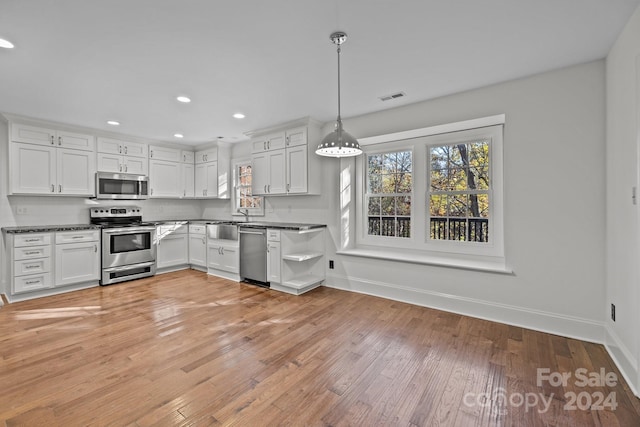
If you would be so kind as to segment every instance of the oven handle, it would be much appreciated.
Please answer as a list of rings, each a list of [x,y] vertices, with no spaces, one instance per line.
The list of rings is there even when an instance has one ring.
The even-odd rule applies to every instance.
[[[153,226],[143,226],[139,227],[131,227],[115,228],[103,229],[103,233],[108,234],[133,234],[141,232],[150,231],[155,231],[157,227]]]
[[[136,264],[132,264],[124,266],[112,267],[103,269],[103,271],[108,272],[116,272],[129,270],[133,268],[140,268],[150,266],[156,264],[156,261],[152,261],[148,262],[145,262]]]

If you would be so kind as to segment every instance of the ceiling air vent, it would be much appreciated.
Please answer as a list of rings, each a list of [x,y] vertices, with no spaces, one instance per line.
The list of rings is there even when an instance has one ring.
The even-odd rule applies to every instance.
[[[407,95],[403,92],[400,92],[389,95],[383,96],[378,99],[381,99],[383,101],[387,101],[399,98],[406,96]]]

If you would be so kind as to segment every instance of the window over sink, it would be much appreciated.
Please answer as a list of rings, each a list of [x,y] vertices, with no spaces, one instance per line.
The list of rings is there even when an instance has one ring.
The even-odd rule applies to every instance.
[[[264,216],[264,197],[252,195],[252,170],[251,159],[246,160],[239,161],[234,164],[234,188],[232,208],[232,215]]]

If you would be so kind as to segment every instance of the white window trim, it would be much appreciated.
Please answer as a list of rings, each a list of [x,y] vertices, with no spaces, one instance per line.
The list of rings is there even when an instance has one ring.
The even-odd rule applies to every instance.
[[[354,231],[347,235],[343,235],[341,254],[408,262],[504,273],[512,272],[506,266],[504,250],[503,155],[503,126],[505,122],[505,114],[489,117],[360,139],[359,141],[365,153],[350,164],[345,162],[346,168],[354,171],[355,179],[355,196],[351,208],[354,212],[349,217],[355,220],[356,226]],[[495,132],[491,144],[490,168],[491,178],[491,210],[490,221],[491,239],[489,243],[439,241],[426,239],[426,221],[417,220],[414,207],[411,214],[412,222],[411,239],[367,235],[367,225],[364,220],[366,173],[366,154],[378,151],[412,150],[413,167],[412,171],[414,187],[412,195],[412,206],[424,206],[425,212],[421,219],[429,219],[426,209],[428,160],[427,162],[428,145],[437,145],[441,139],[451,138],[450,133],[462,131],[460,135],[464,139],[478,135],[486,135],[488,130]],[[377,145],[388,142],[394,142],[393,146],[382,147]]]
[[[239,201],[238,200],[237,192],[239,185],[239,177],[238,170],[241,165],[251,164],[251,158],[235,159],[232,165],[233,174],[232,172],[233,180],[233,189],[231,197],[231,215],[245,217],[245,215],[240,212],[240,208],[238,206]],[[264,216],[264,206],[265,202],[264,197],[260,196],[254,196],[257,197],[262,197],[261,207],[257,208],[242,208],[242,210],[248,210],[248,216]]]

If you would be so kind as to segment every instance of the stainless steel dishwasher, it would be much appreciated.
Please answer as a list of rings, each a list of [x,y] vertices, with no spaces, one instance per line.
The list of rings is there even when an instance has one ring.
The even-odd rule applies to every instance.
[[[240,226],[239,230],[240,238],[240,274],[241,280],[245,280],[263,286],[269,286],[267,279],[267,232],[266,228],[258,228],[244,227]]]

